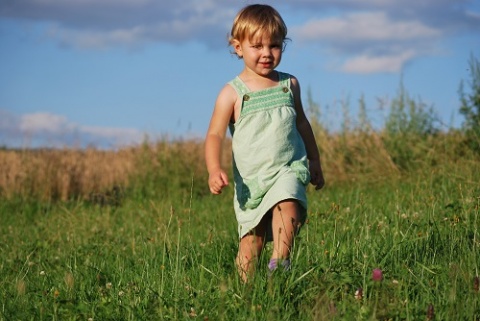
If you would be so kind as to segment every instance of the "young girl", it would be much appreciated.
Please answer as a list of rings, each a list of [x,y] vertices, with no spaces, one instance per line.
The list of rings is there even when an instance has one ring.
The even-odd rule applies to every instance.
[[[273,251],[269,264],[270,272],[280,266],[287,270],[291,264],[289,258],[294,236],[305,220],[307,206],[306,187],[310,181],[318,190],[324,186],[324,180],[317,145],[310,125],[303,111],[298,80],[291,75],[274,70],[280,63],[287,34],[287,27],[278,12],[268,5],[249,5],[239,12],[234,21],[229,41],[236,54],[244,63],[244,70],[223,88],[218,95],[205,142],[206,163],[209,174],[208,182],[211,193],[220,194],[223,188],[229,184],[229,179],[220,164],[221,147],[228,125],[232,136],[233,168],[235,190],[234,203],[240,241],[236,264],[241,277],[245,282],[254,271],[256,262],[266,242],[273,240]]]

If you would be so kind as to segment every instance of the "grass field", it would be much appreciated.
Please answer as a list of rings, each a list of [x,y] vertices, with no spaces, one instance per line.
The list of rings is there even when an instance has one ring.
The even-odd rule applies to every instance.
[[[479,220],[480,196],[480,162],[476,155],[451,156],[444,136],[415,144],[415,149],[409,150],[412,159],[402,168],[393,161],[382,163],[395,153],[380,150],[378,143],[359,144],[336,137],[333,144],[322,144],[327,185],[320,193],[309,189],[309,218],[296,241],[292,258],[292,271],[267,275],[267,257],[262,257],[253,281],[245,285],[240,282],[234,267],[237,244],[236,226],[232,206],[232,187],[220,196],[208,195],[201,144],[189,143],[181,148],[166,144],[115,153],[97,152],[49,151],[39,152],[3,151],[2,165],[10,174],[0,177],[0,193],[0,320],[379,320],[480,320],[480,294],[479,290],[480,244]],[[373,269],[382,269],[382,281],[373,281]],[[138,170],[126,178],[121,175],[133,168]],[[16,192],[8,192],[8,186],[16,186]],[[375,149],[375,153],[364,152],[369,148]],[[127,169],[116,168],[118,162]],[[379,141],[374,135],[370,142]]]

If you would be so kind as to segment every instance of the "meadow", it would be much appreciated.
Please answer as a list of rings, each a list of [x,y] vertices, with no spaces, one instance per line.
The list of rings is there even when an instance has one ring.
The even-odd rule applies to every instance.
[[[313,117],[312,123],[319,143],[327,184],[322,191],[309,190],[309,217],[294,245],[291,271],[267,274],[267,256],[261,258],[254,278],[245,285],[239,280],[234,264],[238,241],[232,203],[233,188],[229,186],[221,196],[209,195],[201,140],[146,142],[141,146],[106,151],[97,149],[25,150],[0,149],[0,320],[480,320],[480,294],[479,290],[480,244],[479,218],[480,198],[480,152],[469,147],[465,133],[454,129],[436,130],[430,113],[411,101],[399,100],[383,130],[373,130],[362,113],[355,124],[347,122],[341,132],[330,132]],[[223,162],[230,171],[230,148],[226,141]]]

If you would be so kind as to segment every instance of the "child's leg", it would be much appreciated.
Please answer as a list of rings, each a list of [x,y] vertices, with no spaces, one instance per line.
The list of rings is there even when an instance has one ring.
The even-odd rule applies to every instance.
[[[273,241],[273,251],[271,259],[271,262],[275,262],[274,260],[280,261],[289,259],[291,250],[293,245],[293,240],[299,228],[301,215],[300,210],[300,206],[296,200],[286,200],[280,202],[274,206],[273,211],[272,223]]]
[[[236,263],[239,274],[243,281],[246,282],[250,276],[254,273],[257,261],[260,256],[265,244],[266,230],[266,225],[268,221],[266,214],[265,216],[256,228],[251,232],[245,236],[240,240],[239,249],[236,259]]]

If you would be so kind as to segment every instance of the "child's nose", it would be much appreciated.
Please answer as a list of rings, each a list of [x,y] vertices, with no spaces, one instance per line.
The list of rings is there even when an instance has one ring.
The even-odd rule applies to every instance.
[[[266,46],[264,46],[263,49],[263,55],[266,56],[271,56],[272,54],[272,49],[270,47]]]

